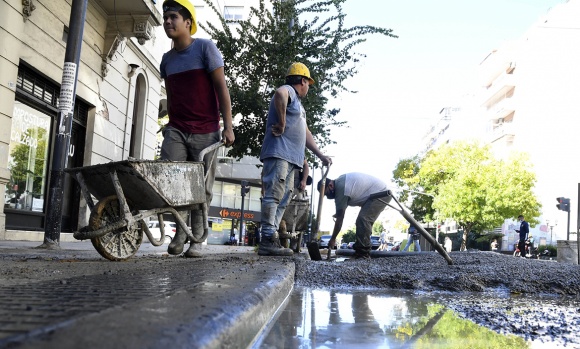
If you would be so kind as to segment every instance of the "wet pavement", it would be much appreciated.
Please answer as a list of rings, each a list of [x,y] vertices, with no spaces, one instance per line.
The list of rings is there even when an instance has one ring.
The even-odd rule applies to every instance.
[[[314,289],[297,287],[293,292],[275,321],[259,339],[254,348],[427,348],[466,348],[475,349],[499,348],[503,349],[516,348],[578,348],[580,344],[576,326],[561,326],[559,317],[565,317],[569,324],[576,323],[580,314],[566,312],[569,307],[578,308],[578,302],[571,302],[551,297],[534,298],[508,295],[469,293],[460,294],[419,292],[394,290],[370,290]],[[526,327],[534,328],[529,335],[521,335],[520,329]],[[498,316],[498,311],[492,309],[509,310],[505,316]],[[470,319],[486,319],[484,323],[475,324]],[[538,309],[534,309],[534,304],[540,304]]]

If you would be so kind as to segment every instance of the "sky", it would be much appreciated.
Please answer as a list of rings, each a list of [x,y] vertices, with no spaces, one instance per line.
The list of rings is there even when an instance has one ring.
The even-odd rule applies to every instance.
[[[367,36],[367,42],[358,46],[354,51],[368,55],[359,67],[359,74],[345,82],[348,88],[359,91],[355,94],[343,94],[330,105],[342,108],[337,120],[347,121],[349,128],[332,128],[330,137],[339,144],[327,146],[323,151],[334,158],[328,177],[333,179],[347,172],[365,172],[390,183],[393,171],[399,160],[417,154],[423,147],[422,138],[437,119],[441,108],[456,105],[459,98],[473,88],[475,68],[487,55],[507,40],[517,40],[551,8],[566,0],[398,0],[349,0],[343,7],[347,26],[370,25],[393,29],[396,39],[377,35]],[[334,201],[324,200],[322,208],[320,231],[333,231]],[[354,226],[358,209],[350,207],[346,212],[343,230]],[[321,169],[313,169],[315,184],[321,177]],[[314,195],[314,209],[317,213],[318,196]]]

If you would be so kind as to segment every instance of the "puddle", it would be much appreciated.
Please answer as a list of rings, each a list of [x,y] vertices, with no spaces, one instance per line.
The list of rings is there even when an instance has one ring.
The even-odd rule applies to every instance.
[[[458,316],[456,312],[442,305],[442,299],[455,296],[420,294],[409,291],[375,290],[325,290],[302,288],[296,288],[288,299],[286,304],[265,332],[256,342],[253,348],[411,348],[519,348],[534,348],[575,347],[572,343],[562,345],[537,339],[524,338],[511,334],[502,334]]]

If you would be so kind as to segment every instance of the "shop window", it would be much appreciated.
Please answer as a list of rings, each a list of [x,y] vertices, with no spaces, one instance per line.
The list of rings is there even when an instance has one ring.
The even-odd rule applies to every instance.
[[[249,195],[249,210],[254,211],[261,211],[261,199],[260,201],[261,195],[261,188],[259,188],[251,187]]]
[[[16,101],[14,106],[9,153],[8,168],[10,172],[10,178],[5,191],[5,207],[22,210],[42,212],[44,205],[44,197],[47,175],[51,117],[20,102]]]
[[[53,125],[57,116],[59,89],[58,84],[46,78],[38,71],[24,61],[20,61],[16,87],[16,98],[13,111],[8,158],[9,180],[5,187],[5,200],[6,228],[17,230],[44,230],[44,216],[49,186],[48,176],[52,154],[50,143],[54,142]],[[71,143],[68,152],[67,168],[83,166],[86,126],[89,110],[91,106],[77,97],[75,101],[71,134]],[[64,197],[62,215],[62,231],[71,231],[77,228],[80,194],[78,186],[70,176],[65,176],[63,186]]]
[[[212,190],[212,197],[211,206],[220,207],[221,207],[222,189],[222,182],[218,181],[214,181],[213,187]]]

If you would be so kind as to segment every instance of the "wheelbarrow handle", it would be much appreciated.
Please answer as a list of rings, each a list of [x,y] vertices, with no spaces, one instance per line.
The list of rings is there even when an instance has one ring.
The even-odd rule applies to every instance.
[[[199,153],[197,161],[200,162],[202,162],[205,155],[212,151],[213,151],[226,144],[225,143],[224,141],[219,141],[205,148]]]

